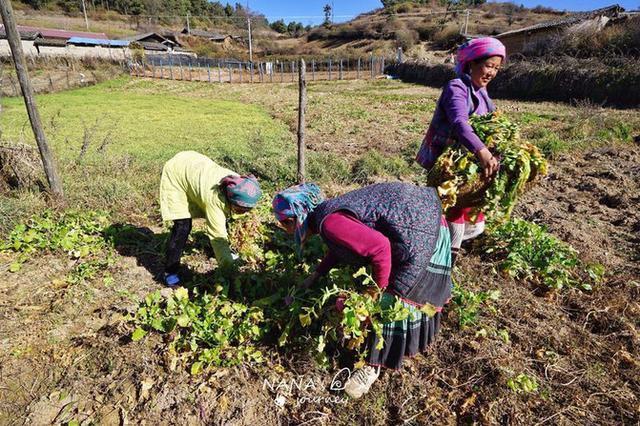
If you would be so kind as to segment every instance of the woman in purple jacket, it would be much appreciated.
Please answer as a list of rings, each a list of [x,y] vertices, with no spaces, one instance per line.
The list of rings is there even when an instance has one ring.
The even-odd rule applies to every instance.
[[[450,81],[444,88],[439,100],[432,120],[416,159],[427,170],[431,169],[446,147],[458,142],[474,153],[483,169],[484,179],[490,179],[498,170],[499,163],[475,133],[469,123],[469,117],[474,114],[482,115],[495,111],[495,106],[488,95],[486,87],[496,75],[506,57],[506,49],[498,39],[488,37],[468,41],[458,49],[456,71],[458,77]],[[481,213],[473,223],[470,219],[470,209],[458,208],[450,208],[446,215],[451,234],[452,254],[453,263],[463,240],[473,238],[484,231],[484,217]]]

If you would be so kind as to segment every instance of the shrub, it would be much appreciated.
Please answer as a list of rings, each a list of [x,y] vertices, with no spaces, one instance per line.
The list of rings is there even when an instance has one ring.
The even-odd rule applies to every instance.
[[[396,41],[401,48],[406,52],[417,43],[419,37],[417,32],[413,30],[406,29],[402,30],[396,32],[395,37]]]
[[[434,34],[433,39],[434,44],[437,48],[444,49],[449,49],[455,46],[461,40],[461,36],[458,27],[455,25],[449,25]]]

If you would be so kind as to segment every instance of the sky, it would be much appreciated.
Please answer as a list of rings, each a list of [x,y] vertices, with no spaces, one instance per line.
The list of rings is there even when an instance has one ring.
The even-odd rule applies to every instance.
[[[270,22],[283,18],[287,23],[291,21],[301,22],[305,25],[312,24],[320,24],[323,20],[323,8],[325,4],[332,3],[332,0],[248,0],[249,8],[265,15]],[[627,10],[635,10],[640,9],[640,0],[517,0],[513,2],[517,4],[523,4],[527,7],[533,7],[540,5],[551,7],[559,10],[578,11],[590,10],[607,6],[618,3]],[[356,15],[382,7],[380,0],[333,0],[335,21],[339,22],[348,21]],[[235,0],[229,2],[235,4]],[[243,0],[242,5],[247,2]]]

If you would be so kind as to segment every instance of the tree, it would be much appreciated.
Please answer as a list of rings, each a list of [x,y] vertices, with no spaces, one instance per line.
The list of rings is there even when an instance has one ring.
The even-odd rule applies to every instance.
[[[332,8],[330,4],[325,4],[324,9],[323,7],[324,16],[324,20],[323,24],[327,27],[331,26],[331,22]]]
[[[226,16],[230,17],[234,15],[234,9],[231,5],[227,3],[224,9],[224,12]]]
[[[280,19],[270,24],[270,28],[279,33],[282,34],[286,33],[288,29],[283,19]]]

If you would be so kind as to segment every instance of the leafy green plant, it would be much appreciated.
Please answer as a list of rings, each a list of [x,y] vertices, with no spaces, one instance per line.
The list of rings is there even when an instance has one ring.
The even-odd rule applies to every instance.
[[[37,253],[64,253],[70,258],[76,261],[74,268],[67,278],[67,282],[72,284],[91,279],[113,263],[113,252],[111,243],[104,237],[103,232],[108,223],[108,216],[102,212],[89,212],[71,211],[60,214],[48,210],[41,214],[34,216],[25,223],[17,225],[5,241],[0,244],[0,250],[6,253],[12,253],[17,255],[9,268],[10,272],[18,272],[24,263]]]
[[[139,306],[135,314],[130,319],[137,327],[131,335],[132,340],[139,341],[151,330],[167,334],[170,340],[168,351],[184,353],[191,362],[191,374],[197,374],[207,365],[224,366],[232,366],[247,362],[262,362],[262,353],[254,346],[264,335],[264,315],[262,309],[231,301],[221,293],[200,293],[194,288],[194,297],[190,298],[187,289],[179,288],[166,298],[157,291],[146,296]],[[222,286],[218,286],[217,290],[222,292]]]
[[[513,391],[517,393],[533,393],[538,391],[538,384],[536,378],[523,373],[518,375],[507,380],[507,386]]]
[[[499,261],[500,268],[513,278],[530,280],[539,285],[552,289],[558,290],[567,287],[576,287],[586,290],[591,290],[592,284],[601,282],[605,271],[601,264],[585,265],[580,261],[576,250],[547,232],[544,227],[521,219],[514,219],[492,229],[488,234],[484,250],[493,258]]]
[[[457,315],[459,327],[464,328],[471,326],[477,322],[479,312],[483,306],[489,306],[490,302],[499,300],[500,296],[500,291],[496,290],[475,292],[464,288],[455,284],[452,294],[453,310]]]

